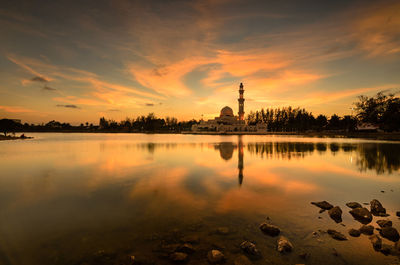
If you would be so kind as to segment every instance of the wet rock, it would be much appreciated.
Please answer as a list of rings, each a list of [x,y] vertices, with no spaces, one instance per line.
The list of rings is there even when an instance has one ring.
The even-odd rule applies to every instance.
[[[276,226],[266,223],[262,223],[259,227],[261,231],[265,234],[269,235],[270,236],[275,236],[279,235],[280,231],[280,229]]]
[[[280,236],[280,237],[277,241],[277,250],[282,253],[283,252],[289,252],[293,249],[293,245],[292,244],[286,237],[282,236]]]
[[[371,225],[364,225],[359,229],[362,234],[368,235],[372,235],[374,232],[374,227]]]
[[[364,208],[356,208],[349,211],[349,212],[353,217],[355,219],[361,223],[363,224],[367,224],[371,222],[372,220],[372,216],[368,209]]]
[[[245,255],[241,255],[237,257],[234,261],[234,265],[251,265],[253,264]]]
[[[387,216],[386,214],[386,210],[378,200],[375,199],[370,202],[371,212],[373,215],[378,216]]]
[[[337,223],[343,222],[342,221],[342,209],[341,211],[340,207],[336,206],[332,208],[328,211],[328,213],[331,218],[332,219]]]
[[[377,235],[373,235],[368,238],[370,239],[374,249],[377,250],[381,249],[382,245],[382,239]]]
[[[177,252],[181,252],[183,253],[190,254],[194,252],[195,252],[195,250],[191,244],[190,243],[186,243],[182,245],[179,245],[176,249]]]
[[[391,227],[392,225],[392,221],[388,220],[379,220],[376,222],[380,227],[384,228],[382,227]]]
[[[322,209],[328,210],[334,207],[332,206],[334,205],[332,205],[326,201],[323,201],[319,202],[312,202],[310,203]]]
[[[400,217],[400,211],[397,211],[396,214],[397,217]]]
[[[350,236],[355,237],[359,237],[361,233],[359,230],[354,229],[350,229],[348,232]]]
[[[179,252],[175,252],[171,254],[170,259],[171,261],[176,262],[183,262],[187,261],[188,257],[189,256],[185,253]]]
[[[257,249],[255,244],[249,241],[245,241],[240,244],[240,248],[248,254],[258,256],[260,255],[260,251]]]
[[[380,234],[381,236],[394,242],[399,241],[400,237],[398,232],[395,228],[391,227],[383,227],[380,232]]]
[[[340,241],[347,240],[346,236],[341,233],[337,231],[332,229],[328,229],[327,232],[332,238]]]
[[[218,250],[212,250],[208,252],[207,257],[208,261],[213,264],[220,263],[224,262],[225,258],[222,252]]]
[[[217,228],[217,234],[224,235],[225,235],[229,234],[229,228],[227,227],[221,227]]]
[[[348,207],[353,209],[358,208],[362,208],[362,205],[360,203],[354,202],[350,202],[345,204],[347,205],[345,206],[349,206]]]

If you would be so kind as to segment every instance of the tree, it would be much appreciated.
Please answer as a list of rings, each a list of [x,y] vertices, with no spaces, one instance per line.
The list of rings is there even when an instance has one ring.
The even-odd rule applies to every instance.
[[[18,128],[20,124],[12,120],[8,119],[4,119],[0,120],[0,131],[4,133],[5,136],[7,136],[7,133],[14,132]]]

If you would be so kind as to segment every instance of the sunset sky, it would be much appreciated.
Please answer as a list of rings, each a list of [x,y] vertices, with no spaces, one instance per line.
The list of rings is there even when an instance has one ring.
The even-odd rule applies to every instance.
[[[14,1],[2,1],[0,8],[0,118],[15,118],[32,124],[56,120],[78,124],[82,122],[97,123],[101,116],[118,120],[154,112],[157,117],[174,116],[180,120],[206,118],[216,116],[224,105],[228,105],[237,113],[238,86],[241,81],[245,87],[245,111],[284,106],[303,107],[315,114],[350,114],[352,105],[360,94],[373,95],[382,90],[398,94],[400,90],[400,1],[242,1],[232,0],[164,1],[132,1],[124,0],[102,1]]]

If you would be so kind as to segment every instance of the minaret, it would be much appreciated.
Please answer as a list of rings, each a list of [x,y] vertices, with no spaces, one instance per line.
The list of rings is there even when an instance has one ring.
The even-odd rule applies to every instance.
[[[239,120],[244,120],[244,103],[245,99],[243,97],[244,92],[243,85],[244,84],[240,83],[239,94],[238,103],[239,101],[239,110],[238,114],[239,116]]]

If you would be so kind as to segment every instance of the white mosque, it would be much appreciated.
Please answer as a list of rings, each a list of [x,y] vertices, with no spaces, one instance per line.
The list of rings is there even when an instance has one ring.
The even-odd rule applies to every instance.
[[[238,100],[239,106],[238,116],[234,116],[233,109],[227,106],[222,108],[220,112],[220,116],[206,121],[201,120],[199,124],[192,125],[192,132],[203,132],[207,131],[214,132],[222,132],[220,133],[228,132],[266,132],[267,128],[266,124],[247,125],[244,118],[244,102],[245,100],[243,96],[244,92],[244,88],[242,83],[240,83],[239,92],[239,96]]]

